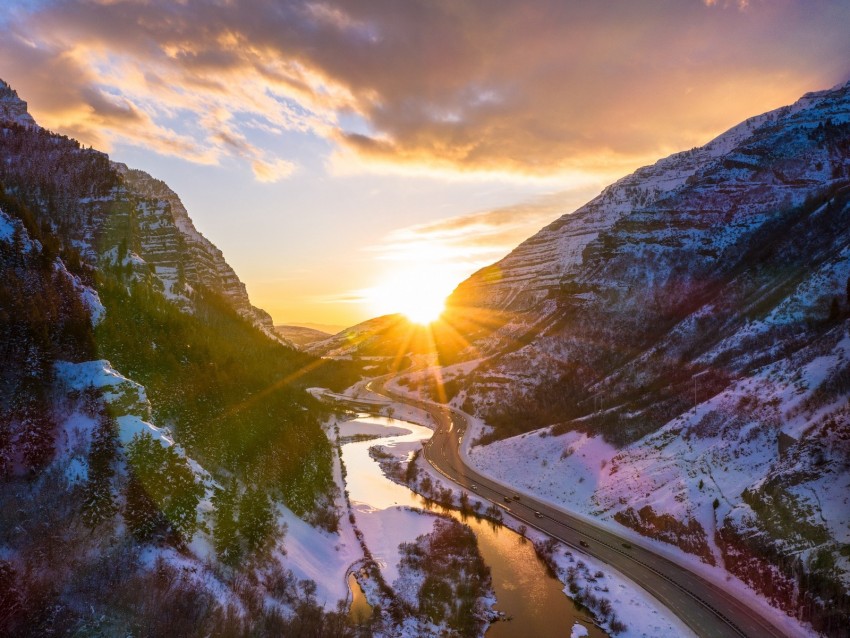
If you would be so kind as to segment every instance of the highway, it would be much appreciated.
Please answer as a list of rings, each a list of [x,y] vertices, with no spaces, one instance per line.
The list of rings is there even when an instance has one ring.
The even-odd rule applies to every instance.
[[[467,424],[463,414],[449,407],[412,399],[387,390],[384,386],[386,376],[369,382],[367,389],[392,400],[422,409],[431,415],[436,425],[435,433],[425,446],[424,456],[434,468],[449,479],[508,511],[512,516],[577,550],[605,562],[642,587],[678,616],[697,636],[708,638],[736,637],[759,638],[783,637],[788,635],[735,595],[682,566],[634,542],[559,507],[555,508],[525,493],[486,478],[464,463],[459,448]]]

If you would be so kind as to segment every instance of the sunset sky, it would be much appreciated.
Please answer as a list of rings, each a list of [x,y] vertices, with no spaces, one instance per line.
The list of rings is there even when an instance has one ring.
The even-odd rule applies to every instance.
[[[444,294],[472,271],[497,259],[548,222],[584,203],[614,179],[672,152],[702,144],[744,118],[794,101],[806,91],[828,88],[850,78],[850,3],[846,0],[627,0],[610,2],[357,0],[314,2],[271,0],[35,0],[4,3],[0,15],[0,76],[16,89],[40,124],[109,152],[112,158],[164,179],[182,198],[198,228],[219,247],[247,285],[254,303],[271,312],[277,322],[315,322],[345,326],[394,309],[395,291]]]

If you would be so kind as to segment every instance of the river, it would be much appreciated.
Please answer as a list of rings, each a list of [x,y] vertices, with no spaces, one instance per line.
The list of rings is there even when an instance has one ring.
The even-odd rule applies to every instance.
[[[548,573],[545,566],[537,557],[531,543],[507,527],[471,517],[462,517],[458,511],[435,508],[469,525],[477,536],[479,549],[492,574],[493,587],[497,598],[496,610],[502,612],[513,620],[493,623],[485,634],[489,638],[504,638],[516,636],[533,636],[543,638],[565,638],[575,623],[583,625],[591,638],[604,638],[606,634],[589,622],[587,613],[577,608],[563,592],[563,585]],[[405,506],[431,510],[422,497],[385,477],[378,463],[369,456],[368,449],[375,445],[413,449],[432,436],[432,430],[409,422],[371,416],[354,419],[352,425],[362,425],[366,431],[377,435],[388,433],[384,438],[342,444],[342,455],[347,471],[346,485],[359,525],[368,527],[367,518]],[[367,532],[366,539],[377,559],[387,565],[397,559],[391,548],[375,549]],[[384,531],[392,519],[388,518],[381,522]],[[355,599],[362,600],[362,593],[355,591]],[[360,601],[357,613],[362,614],[364,610]],[[407,430],[410,434],[399,434],[399,428]]]

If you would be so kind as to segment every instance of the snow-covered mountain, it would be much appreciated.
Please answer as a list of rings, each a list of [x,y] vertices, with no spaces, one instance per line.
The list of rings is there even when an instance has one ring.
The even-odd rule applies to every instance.
[[[162,182],[109,160],[106,155],[37,126],[12,88],[0,83],[0,541],[0,634],[5,636],[58,635],[285,635],[335,624],[348,634],[342,613],[324,611],[302,553],[286,559],[280,537],[287,525],[298,528],[299,543],[340,548],[335,509],[331,444],[320,424],[327,412],[303,390],[310,385],[345,387],[357,378],[336,362],[324,364],[290,347],[273,332],[269,316],[251,306],[245,288],[218,249],[197,231],[177,196]]]
[[[674,154],[651,165],[641,168],[604,189],[601,194],[576,211],[564,215],[521,244],[502,260],[476,273],[458,286],[449,301],[455,305],[519,313],[532,309],[539,311],[547,298],[560,289],[564,279],[582,265],[584,249],[618,221],[632,213],[667,197],[684,186],[697,172],[716,160],[729,154],[761,127],[785,119],[815,103],[827,92],[808,94],[794,104],[746,120],[703,146]]]
[[[747,120],[703,147],[670,156],[615,183],[587,205],[544,228],[501,261],[477,273],[457,288],[450,299],[451,315],[472,344],[463,357],[480,362],[471,373],[468,364],[444,370],[443,377],[461,389],[454,401],[486,420],[481,446],[471,451],[473,461],[548,496],[658,538],[741,575],[792,612],[814,619],[832,633],[850,613],[850,420],[847,347],[850,310],[850,86],[805,95],[793,105]]]

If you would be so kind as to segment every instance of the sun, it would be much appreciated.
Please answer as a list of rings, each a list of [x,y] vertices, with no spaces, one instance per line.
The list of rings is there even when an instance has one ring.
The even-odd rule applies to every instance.
[[[427,295],[418,295],[412,294],[407,298],[400,300],[399,311],[412,322],[424,325],[430,324],[438,319],[445,309],[445,296],[435,297],[430,297]]]
[[[440,269],[424,269],[398,273],[384,280],[381,284],[370,291],[370,303],[378,314],[389,314],[400,313],[412,322],[423,325],[427,325],[437,320],[445,309],[445,302],[454,285],[454,280],[441,275]]]

